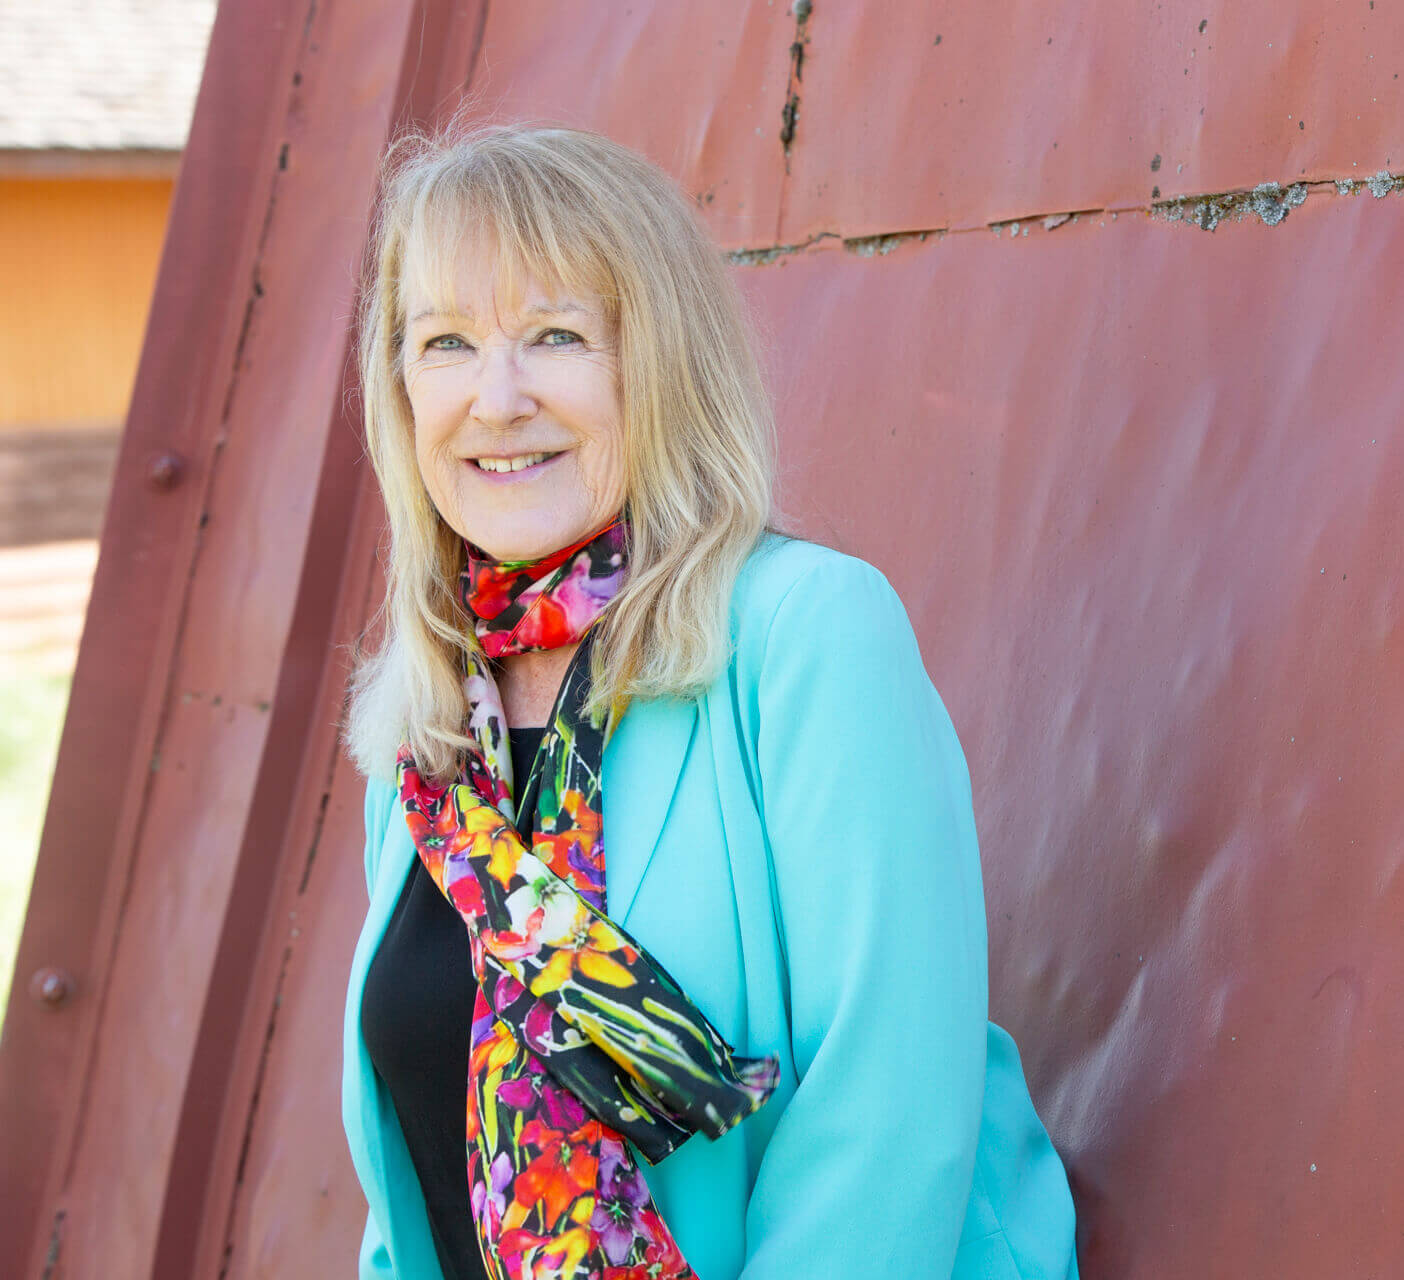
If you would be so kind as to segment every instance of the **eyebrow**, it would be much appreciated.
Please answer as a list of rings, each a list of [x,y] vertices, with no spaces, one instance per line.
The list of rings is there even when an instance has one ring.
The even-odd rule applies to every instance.
[[[587,316],[593,314],[587,309],[572,302],[560,305],[550,304],[537,304],[527,309],[524,314],[529,318],[553,315],[583,315]],[[407,321],[411,325],[421,320],[436,316],[458,315],[470,319],[474,318],[472,312],[441,311],[430,308],[418,312]]]

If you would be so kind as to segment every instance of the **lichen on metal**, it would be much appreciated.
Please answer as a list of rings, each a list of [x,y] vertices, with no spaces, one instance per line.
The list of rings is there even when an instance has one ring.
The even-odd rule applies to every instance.
[[[824,233],[807,241],[796,244],[788,244],[732,250],[725,254],[725,260],[731,265],[744,266],[767,265],[789,256],[802,253],[818,240],[831,237],[833,233]]]
[[[1388,195],[1393,190],[1404,189],[1404,174],[1397,178],[1386,170],[1381,169],[1365,181],[1373,197],[1382,198]]]
[[[942,233],[922,230],[924,231],[905,232],[859,237],[845,238],[843,242],[844,249],[861,257],[885,256],[904,243],[910,241],[924,242],[930,235]]]
[[[1251,190],[1185,197],[1151,203],[1150,213],[1153,218],[1173,222],[1193,222],[1203,230],[1212,231],[1224,220],[1240,221],[1250,216],[1257,216],[1265,225],[1275,226],[1282,222],[1293,208],[1299,207],[1307,198],[1309,182],[1297,182],[1284,189],[1278,182],[1263,182]]]
[[[1287,216],[1291,208],[1300,206],[1307,198],[1307,184],[1295,183],[1284,192],[1279,183],[1267,182],[1254,187],[1251,197],[1251,209],[1269,226],[1277,225]]]

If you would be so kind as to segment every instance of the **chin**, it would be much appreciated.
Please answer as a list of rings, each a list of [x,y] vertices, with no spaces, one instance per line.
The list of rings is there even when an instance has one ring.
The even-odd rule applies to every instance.
[[[468,538],[494,559],[506,561],[539,559],[582,538],[591,530],[582,525],[577,533],[574,526],[569,527],[545,528],[539,526],[529,530],[498,529],[485,534],[484,540]]]

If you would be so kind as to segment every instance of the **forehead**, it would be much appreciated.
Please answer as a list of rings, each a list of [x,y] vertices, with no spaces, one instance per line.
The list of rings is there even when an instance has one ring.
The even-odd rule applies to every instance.
[[[489,229],[459,226],[440,231],[430,227],[415,228],[407,235],[401,270],[400,294],[405,322],[412,323],[416,316],[428,312],[469,316],[526,315],[567,306],[604,316],[606,308],[583,271],[556,270],[546,264],[532,262],[509,241]]]

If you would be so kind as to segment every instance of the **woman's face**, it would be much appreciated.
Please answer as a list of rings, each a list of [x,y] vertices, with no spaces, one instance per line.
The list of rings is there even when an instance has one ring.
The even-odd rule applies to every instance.
[[[622,416],[615,339],[599,297],[549,293],[536,278],[526,278],[520,297],[504,297],[494,276],[495,244],[491,238],[468,238],[456,264],[454,300],[448,312],[436,310],[426,290],[408,279],[403,376],[413,416],[417,461],[424,484],[441,517],[459,534],[499,561],[535,559],[581,539],[619,514],[625,496]]]

